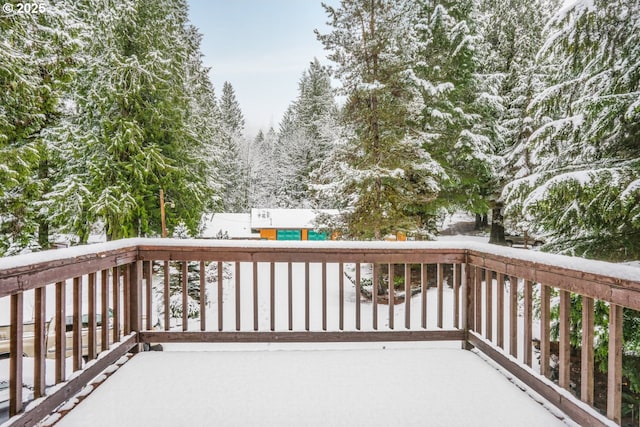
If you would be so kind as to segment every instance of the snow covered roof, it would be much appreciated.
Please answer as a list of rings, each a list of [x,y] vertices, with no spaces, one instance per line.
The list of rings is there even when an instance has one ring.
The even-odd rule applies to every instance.
[[[251,228],[254,229],[268,228],[273,229],[292,229],[315,228],[314,220],[319,214],[338,215],[339,211],[331,209],[281,209],[259,208],[253,208],[251,211]]]
[[[206,238],[216,238],[219,232],[226,233],[229,238],[256,238],[260,235],[251,232],[251,215],[247,213],[216,213],[209,219],[205,221],[201,237]]]

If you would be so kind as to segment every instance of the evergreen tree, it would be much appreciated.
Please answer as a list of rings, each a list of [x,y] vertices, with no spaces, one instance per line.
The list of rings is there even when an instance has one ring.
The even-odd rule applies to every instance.
[[[543,67],[535,61],[536,54],[543,42],[543,28],[550,18],[554,1],[540,0],[525,2],[514,0],[503,1],[483,0],[480,4],[480,29],[484,42],[480,51],[482,75],[497,83],[498,95],[502,102],[503,108],[496,108],[492,119],[496,121],[494,144],[496,151],[504,160],[504,167],[498,170],[494,182],[496,187],[491,202],[493,210],[490,242],[504,244],[504,228],[502,220],[502,201],[494,199],[501,191],[503,186],[514,177],[528,173],[529,163],[521,144],[532,132],[533,119],[527,107],[534,95],[543,88],[548,67]]]
[[[233,88],[229,82],[224,82],[220,101],[221,125],[221,150],[224,156],[220,165],[220,175],[224,178],[223,201],[223,207],[226,212],[247,212],[250,207],[247,194],[248,180],[247,166],[242,162],[241,151],[245,121]]]
[[[199,154],[203,152],[202,137],[192,116],[194,87],[188,87],[199,66],[192,59],[198,55],[198,41],[187,26],[186,2],[179,0],[155,0],[151,3],[131,0],[112,0],[97,4],[88,1],[77,3],[83,19],[89,22],[91,31],[85,43],[85,61],[75,85],[73,121],[66,131],[65,149],[68,162],[64,179],[49,197],[62,208],[54,217],[62,226],[80,236],[81,241],[86,241],[91,225],[101,219],[109,239],[160,233],[159,190],[163,188],[173,207],[166,215],[169,228],[183,220],[191,230],[197,230],[202,211],[213,199],[209,186],[207,167]],[[206,103],[206,96],[197,100]]]
[[[439,190],[438,180],[444,172],[424,149],[424,134],[415,131],[417,118],[413,107],[414,97],[410,87],[409,71],[412,64],[408,55],[413,47],[405,44],[412,28],[412,2],[400,0],[361,0],[342,3],[339,8],[324,6],[330,18],[331,33],[317,36],[329,52],[329,58],[337,64],[335,71],[342,84],[342,90],[347,99],[344,109],[345,132],[320,170],[321,184],[317,187],[324,198],[336,201],[336,206],[349,209],[346,219],[349,233],[355,237],[380,239],[389,232],[412,231],[422,226],[423,218],[408,211],[407,207],[425,204],[433,200]]]
[[[640,84],[640,5],[620,0],[566,2],[555,14],[547,26],[546,40],[539,54],[540,63],[555,67],[550,84],[532,99],[530,108],[537,127],[519,149],[525,154],[531,166],[530,173],[510,183],[504,192],[510,214],[531,230],[548,235],[551,242],[548,248],[578,255],[620,259],[637,258],[640,254],[640,149],[637,142],[640,135],[640,103],[638,95]]]
[[[494,116],[502,107],[502,100],[497,94],[498,81],[495,75],[482,72],[480,58],[482,41],[475,24],[478,18],[474,1],[417,0],[416,4],[413,54],[415,58],[412,62],[411,76],[418,95],[417,104],[421,111],[419,127],[425,140],[424,147],[445,170],[447,178],[443,180],[438,199],[427,208],[435,215],[437,208],[462,209],[480,214],[486,213],[493,195],[494,179],[499,166],[499,159],[496,154],[498,134]]]
[[[55,141],[51,128],[57,126],[62,118],[63,106],[61,100],[66,92],[68,83],[73,74],[74,63],[73,56],[79,46],[78,34],[81,28],[74,14],[68,12],[53,1],[38,2],[46,13],[24,13],[4,14],[0,20],[0,43],[4,46],[0,51],[0,85],[4,88],[0,92],[0,205],[0,254],[11,254],[26,250],[48,248],[50,235],[50,207],[42,202],[42,197],[56,180],[55,172],[63,160],[58,157]]]
[[[312,175],[327,156],[332,142],[336,138],[337,118],[338,110],[334,99],[328,70],[320,64],[316,58],[300,78],[298,97],[288,108],[281,123],[278,138],[278,149],[276,153],[276,166],[280,180],[274,190],[277,198],[277,205],[284,207],[322,207],[325,203],[313,200],[311,191]]]
[[[251,147],[252,152],[249,169],[250,170],[249,181],[249,202],[251,207],[260,208],[283,207],[277,203],[276,194],[282,182],[280,174],[281,170],[278,166],[278,138],[274,129],[270,128],[266,134],[260,130]]]

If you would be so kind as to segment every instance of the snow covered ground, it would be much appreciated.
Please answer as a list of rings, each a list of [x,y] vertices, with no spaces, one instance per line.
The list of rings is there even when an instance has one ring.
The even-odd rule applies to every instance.
[[[257,426],[357,426],[423,425],[434,426],[486,426],[507,425],[530,426],[562,426],[563,422],[472,352],[455,349],[408,348],[397,344],[377,344],[377,348],[362,349],[298,350],[262,351],[149,352],[136,355],[60,421],[58,427],[131,425],[176,426]]]

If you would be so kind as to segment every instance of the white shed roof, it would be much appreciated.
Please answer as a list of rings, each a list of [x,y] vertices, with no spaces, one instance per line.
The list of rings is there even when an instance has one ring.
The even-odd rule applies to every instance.
[[[203,231],[201,237],[206,238],[215,238],[220,231],[228,234],[230,238],[252,238],[260,236],[251,232],[251,215],[247,213],[215,213],[212,217],[205,222]]]
[[[258,229],[266,228],[277,229],[292,229],[315,228],[314,221],[318,214],[322,213],[330,215],[338,215],[339,211],[331,209],[281,209],[259,208],[251,209],[251,229]]]

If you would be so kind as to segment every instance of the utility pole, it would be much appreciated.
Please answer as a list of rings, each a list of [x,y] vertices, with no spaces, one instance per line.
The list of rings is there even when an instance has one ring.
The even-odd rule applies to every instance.
[[[162,187],[160,190],[160,202],[161,220],[162,238],[166,238],[167,236],[165,217],[165,210],[164,193]]]

